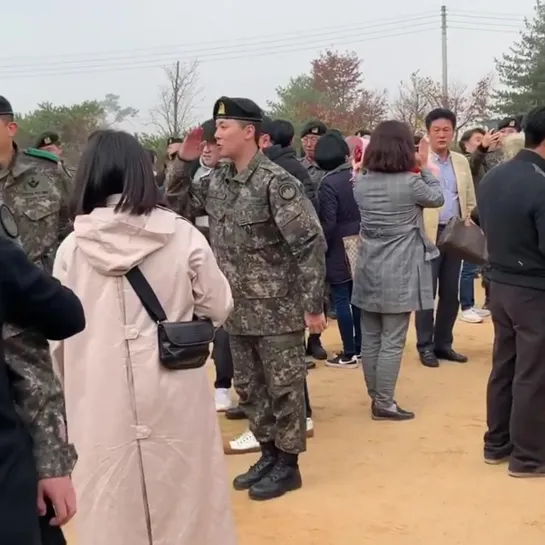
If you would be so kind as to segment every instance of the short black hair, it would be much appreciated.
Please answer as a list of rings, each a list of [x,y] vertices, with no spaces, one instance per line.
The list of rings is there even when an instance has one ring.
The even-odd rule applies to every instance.
[[[115,209],[116,212],[128,212],[134,215],[148,214],[157,206],[159,198],[149,154],[142,146],[135,137],[125,132],[107,129],[95,131],[89,138],[85,149],[79,162],[75,178],[71,209],[73,216],[91,213],[95,208],[106,206],[108,197],[121,193],[121,198]]]
[[[359,130],[355,132],[355,136],[364,137],[373,135],[372,134],[372,132],[366,129],[359,129]]]
[[[531,110],[527,115],[524,122],[525,147],[531,149],[535,149],[544,143],[545,139],[545,106],[540,106]]]
[[[425,119],[425,125],[427,130],[429,130],[433,122],[442,119],[450,121],[452,125],[453,129],[456,129],[457,121],[456,115],[449,109],[445,108],[436,108],[428,113]]]
[[[372,171],[388,173],[410,172],[415,166],[416,160],[415,156],[416,152],[414,137],[408,125],[398,121],[391,120],[380,123],[375,129],[364,154],[363,165],[367,170]]]
[[[318,140],[316,144],[314,159],[318,166],[323,170],[327,172],[331,171],[346,163],[347,158],[350,154],[350,150],[348,144],[339,132],[334,130],[329,130],[322,136]]]
[[[235,120],[240,126],[244,128],[250,125],[254,126],[255,132],[255,137],[254,139],[256,144],[259,145],[259,140],[262,133],[262,123],[260,122],[251,121],[239,120]]]
[[[0,120],[1,120],[6,124],[14,122],[14,115],[10,114],[1,114],[0,116]]]
[[[278,119],[272,122],[271,130],[272,134],[270,135],[272,140],[274,144],[278,145],[283,148],[290,146],[293,140],[295,133],[293,124],[287,120]]]

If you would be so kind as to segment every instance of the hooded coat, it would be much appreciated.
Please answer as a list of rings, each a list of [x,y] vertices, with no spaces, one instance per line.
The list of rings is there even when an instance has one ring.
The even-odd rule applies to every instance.
[[[161,303],[170,322],[189,321],[194,315],[210,318],[218,327],[227,318],[233,304],[230,289],[203,235],[187,221],[168,210],[155,208],[148,217],[113,212],[119,197],[108,200],[108,205],[76,218],[73,231],[60,246],[54,263],[54,275],[80,297],[86,314],[87,329],[67,341],[52,343],[52,355],[65,389],[69,438],[76,446],[79,457],[73,478],[78,497],[78,513],[74,519],[77,545],[115,544],[123,545],[236,545],[224,457],[214,404],[205,368],[180,371],[165,371],[158,359],[156,325],[149,317],[124,275],[135,266],[139,266]]]

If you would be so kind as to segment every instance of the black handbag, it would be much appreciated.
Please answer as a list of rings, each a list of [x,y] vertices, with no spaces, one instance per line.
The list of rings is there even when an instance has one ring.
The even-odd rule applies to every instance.
[[[437,245],[440,250],[451,253],[463,260],[478,265],[483,265],[487,263],[488,255],[485,236],[481,228],[473,222],[467,222],[459,218],[455,217],[450,219],[448,223],[440,235]]]
[[[215,329],[210,319],[200,319],[196,317],[190,322],[168,322],[165,312],[153,290],[139,268],[135,267],[126,274],[127,279],[150,317],[157,325],[157,330],[159,357],[161,364],[169,370],[178,370],[195,369],[204,366],[210,354],[210,343],[214,342]]]

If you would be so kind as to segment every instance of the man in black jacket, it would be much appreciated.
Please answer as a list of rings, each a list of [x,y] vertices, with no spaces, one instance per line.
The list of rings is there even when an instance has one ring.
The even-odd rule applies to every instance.
[[[264,154],[272,161],[279,165],[296,178],[303,184],[305,193],[317,210],[317,191],[308,171],[297,158],[295,150],[291,145],[294,137],[294,130],[293,126],[289,121],[283,120],[275,120],[265,117],[261,129],[260,147]]]
[[[477,200],[481,225],[486,235],[489,254],[491,288],[490,305],[495,333],[493,364],[487,391],[487,431],[484,438],[484,454],[486,463],[497,463],[509,459],[509,474],[514,477],[545,477],[545,180],[545,107],[538,107],[528,114],[525,130],[525,148],[512,159],[498,166],[485,175],[477,188]]]
[[[66,543],[59,525],[65,523],[75,512],[75,495],[68,480],[71,490],[52,498],[55,507],[48,500],[44,506],[38,495],[38,477],[31,436],[24,422],[16,408],[17,404],[14,381],[19,380],[14,370],[6,364],[3,346],[3,338],[0,338],[0,544],[5,545],[54,545]],[[0,203],[0,330],[7,322],[22,328],[33,328],[48,339],[61,340],[83,331],[85,324],[85,317],[80,301],[73,293],[28,260],[22,249],[15,244],[18,233],[14,217],[6,206]]]

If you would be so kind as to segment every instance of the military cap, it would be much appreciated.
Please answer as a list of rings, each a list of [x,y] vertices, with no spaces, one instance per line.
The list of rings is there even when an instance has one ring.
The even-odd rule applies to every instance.
[[[518,117],[507,117],[500,121],[498,125],[498,130],[501,130],[507,128],[513,128],[517,130],[517,132],[521,132],[521,127],[520,118]]]
[[[174,137],[169,137],[167,141],[167,146],[172,145],[170,144],[182,143],[183,141],[183,139],[182,138]]]
[[[12,107],[10,103],[5,97],[1,96],[0,97],[0,115],[14,115],[14,113]]]
[[[216,131],[216,125],[214,119],[209,119],[202,124],[201,127],[203,131],[202,140],[208,143],[216,143],[215,133]]]
[[[214,119],[231,119],[256,123],[261,123],[263,120],[263,112],[256,103],[249,99],[245,98],[237,98],[222,97],[214,104],[213,115]]]
[[[313,135],[320,136],[324,135],[327,131],[327,127],[323,122],[314,120],[306,123],[301,132],[301,139],[308,135]]]
[[[267,116],[263,116],[263,118],[261,126],[261,134],[264,134],[268,135],[272,138],[274,130],[274,127],[273,122],[271,118]]]
[[[39,149],[45,146],[54,145],[60,145],[61,140],[58,134],[54,132],[43,132],[39,137],[34,147]]]

